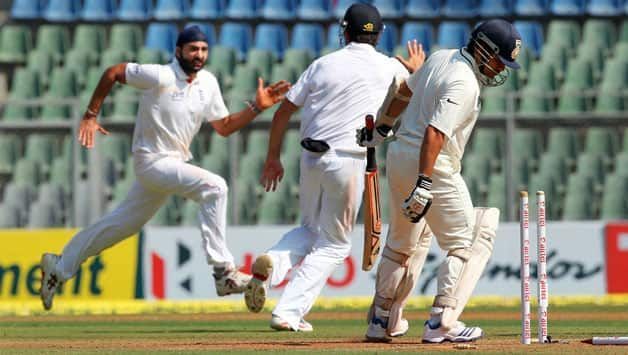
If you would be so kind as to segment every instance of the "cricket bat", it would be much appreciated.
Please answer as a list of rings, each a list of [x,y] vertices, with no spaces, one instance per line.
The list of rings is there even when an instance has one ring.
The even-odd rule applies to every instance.
[[[364,217],[364,245],[363,252],[362,269],[366,271],[370,270],[374,265],[380,250],[380,242],[382,226],[381,218],[380,201],[378,174],[375,153],[375,148],[369,147],[367,150],[367,164],[365,174],[365,181],[364,200],[365,204]],[[371,140],[374,127],[374,119],[372,115],[366,115],[367,138]]]

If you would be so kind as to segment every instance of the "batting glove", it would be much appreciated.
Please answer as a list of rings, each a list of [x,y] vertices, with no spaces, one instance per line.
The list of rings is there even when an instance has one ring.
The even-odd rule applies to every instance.
[[[402,207],[404,215],[413,223],[418,223],[420,220],[427,212],[432,203],[433,195],[430,193],[432,181],[429,177],[420,174],[416,186],[408,198],[403,203]]]
[[[383,142],[386,138],[390,130],[390,128],[384,125],[375,128],[369,140],[369,136],[367,133],[367,128],[365,127],[356,130],[356,143],[363,147],[375,147]]]

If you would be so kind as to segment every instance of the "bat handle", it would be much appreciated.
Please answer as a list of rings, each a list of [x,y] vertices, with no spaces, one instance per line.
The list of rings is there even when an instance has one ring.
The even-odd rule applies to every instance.
[[[370,172],[377,171],[377,167],[375,155],[375,150],[372,146],[367,149],[367,165],[366,170]],[[374,117],[368,113],[365,118],[365,123],[367,139],[371,140],[373,136],[373,132],[375,124],[374,121]]]
[[[374,119],[373,115],[368,114],[365,118],[365,123],[367,138],[369,140],[373,139],[372,138],[373,131],[375,126]]]

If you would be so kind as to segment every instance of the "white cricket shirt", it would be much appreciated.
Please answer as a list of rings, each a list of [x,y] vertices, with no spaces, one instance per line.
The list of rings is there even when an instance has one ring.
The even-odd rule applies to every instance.
[[[436,169],[444,163],[451,163],[458,171],[464,150],[476,122],[480,109],[480,86],[473,69],[475,62],[471,55],[463,49],[437,51],[427,59],[422,68],[409,77],[407,83],[413,94],[408,106],[400,117],[400,126],[396,133],[397,138],[405,143],[416,147],[419,153],[427,126],[431,125],[443,133],[447,138],[437,160]]]
[[[309,138],[326,141],[333,150],[363,154],[366,150],[356,144],[355,130],[364,126],[367,113],[375,116],[384,99],[394,74],[408,76],[408,72],[398,60],[386,56],[376,51],[374,47],[368,44],[351,42],[343,48],[315,60],[304,72],[286,95],[289,101],[301,107],[301,138]]]
[[[176,60],[166,65],[128,63],[126,67],[126,83],[143,91],[140,100],[134,132],[132,152],[145,152],[179,157],[184,160],[192,159],[192,155],[189,149],[190,143],[204,121],[211,121],[223,118],[229,114],[222,97],[218,83],[214,75],[205,70],[198,71],[196,78],[190,83],[186,82],[188,77]]]

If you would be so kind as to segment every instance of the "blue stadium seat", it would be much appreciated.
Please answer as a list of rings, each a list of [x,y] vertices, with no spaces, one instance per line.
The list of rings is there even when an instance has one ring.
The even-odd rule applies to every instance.
[[[404,6],[405,5],[403,0],[374,0],[372,3],[379,11],[383,19],[398,19],[404,16]]]
[[[296,11],[298,18],[306,20],[319,21],[324,21],[328,20],[331,16],[330,12],[331,6],[330,0],[302,0],[298,6]]]
[[[478,8],[478,14],[482,17],[507,17],[512,15],[512,0],[480,0]]]
[[[553,0],[550,6],[550,10],[551,14],[559,16],[578,16],[584,14],[584,0]]]
[[[178,35],[178,30],[176,25],[172,23],[150,23],[147,28],[146,32],[145,47],[163,51],[170,54],[174,53],[174,49],[176,44],[176,40]]]
[[[49,0],[43,12],[43,17],[47,20],[53,22],[69,22],[77,20],[79,9],[80,11],[80,0]]]
[[[327,31],[327,42],[325,47],[329,49],[338,49],[340,46],[340,42],[339,36],[341,36],[342,35],[338,32],[340,31],[340,27],[338,23],[332,23],[329,27]]]
[[[254,48],[271,51],[277,59],[281,60],[283,58],[283,54],[287,46],[287,41],[288,37],[287,32],[287,28],[282,24],[275,24],[263,23],[258,25],[255,32]]]
[[[515,21],[514,25],[519,32],[522,38],[523,46],[531,49],[535,57],[539,58],[541,54],[544,42],[543,35],[543,29],[541,24],[537,22],[533,21]]]
[[[190,17],[194,19],[218,19],[222,17],[225,9],[226,0],[194,0],[189,12]]]
[[[189,4],[188,0],[157,0],[153,13],[154,18],[158,20],[178,20],[187,16],[187,13],[189,9]]]
[[[308,50],[313,57],[317,57],[319,56],[324,44],[324,33],[322,25],[318,24],[297,23],[292,30],[292,35],[291,48],[302,49]]]
[[[183,27],[186,28],[190,26],[198,26],[203,33],[207,36],[208,42],[209,47],[212,47],[215,43],[216,45],[216,31],[214,25],[210,23],[200,22],[189,22]]]
[[[263,5],[260,11],[261,16],[265,19],[272,20],[292,20],[296,15],[296,5],[295,0],[266,0]]]
[[[542,16],[547,14],[548,8],[548,4],[546,3],[550,0],[515,0],[514,11],[516,15],[523,16]]]
[[[477,15],[477,0],[445,0],[441,8],[441,12],[445,17],[454,18],[471,18]]]
[[[249,24],[240,23],[226,22],[221,27],[219,37],[219,44],[226,47],[230,47],[236,50],[238,59],[240,61],[244,60],[247,52],[251,45],[252,41],[252,30]]]
[[[24,0],[14,0],[11,9],[11,18],[19,20],[23,20],[40,19],[43,8],[42,4],[43,5],[42,1]]]
[[[408,0],[405,10],[406,15],[411,18],[435,18],[440,16],[440,0]]]
[[[257,17],[257,0],[230,0],[225,11],[226,17],[233,19],[252,19]]]
[[[426,22],[407,22],[402,26],[401,33],[401,38],[400,45],[405,46],[408,41],[415,39],[422,44],[424,51],[429,52],[434,40],[434,33],[431,24]]]
[[[352,0],[337,0],[334,7],[332,11],[333,16],[336,18],[341,19],[343,18],[346,11],[353,3],[360,2],[367,3],[370,1]]]
[[[399,38],[397,26],[391,22],[386,22],[384,31],[381,34],[376,48],[381,52],[387,55],[391,55],[393,52],[398,42],[398,38]]]
[[[121,20],[128,21],[144,21],[149,20],[152,16],[153,7],[152,4],[152,0],[120,0],[117,17]]]
[[[96,21],[101,22],[106,21],[110,21],[113,19],[116,12],[116,4],[115,0],[85,0],[80,15],[81,19],[85,21]]]
[[[624,10],[622,6],[622,0],[589,0],[586,5],[586,13],[593,16],[620,16],[623,14]],[[628,6],[628,2],[626,2],[626,6]]]
[[[463,22],[442,21],[438,28],[438,40],[437,45],[441,48],[458,48],[462,47],[466,45],[468,41],[470,33],[470,28],[468,24]]]

